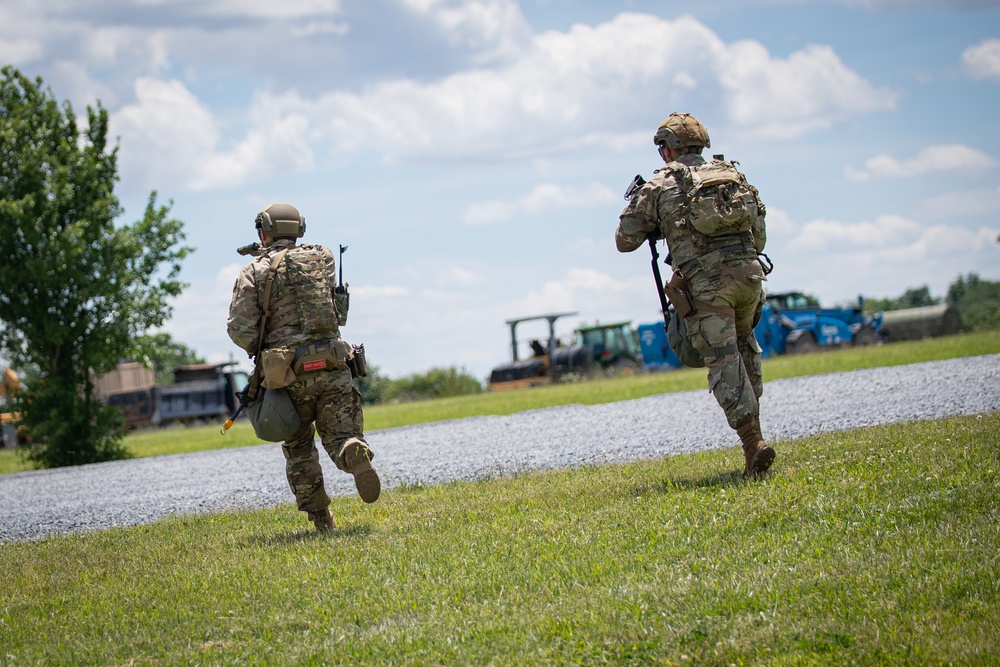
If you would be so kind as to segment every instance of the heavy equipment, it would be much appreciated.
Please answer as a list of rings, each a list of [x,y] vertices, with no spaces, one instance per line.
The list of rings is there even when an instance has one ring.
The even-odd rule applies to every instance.
[[[643,365],[643,358],[637,333],[630,320],[614,323],[579,326],[575,331],[576,343],[590,350],[592,361],[600,365],[602,369],[613,372],[632,373],[639,371]]]
[[[592,355],[589,349],[581,345],[560,345],[555,333],[555,322],[562,317],[578,315],[575,312],[540,315],[513,319],[506,322],[510,329],[512,362],[493,368],[487,387],[489,391],[501,391],[522,389],[558,381],[561,375],[568,372],[585,372],[592,364]],[[531,357],[520,359],[517,332],[518,324],[536,320],[547,320],[549,334],[547,344],[543,345],[537,338],[530,341]]]
[[[882,340],[880,331],[883,320],[883,313],[867,314],[863,308],[863,301],[860,297],[856,306],[840,308],[823,308],[816,305],[805,295],[799,292],[768,294],[760,319],[754,330],[755,335],[765,358],[775,355],[788,354],[798,354],[839,347],[862,346],[880,344]]]

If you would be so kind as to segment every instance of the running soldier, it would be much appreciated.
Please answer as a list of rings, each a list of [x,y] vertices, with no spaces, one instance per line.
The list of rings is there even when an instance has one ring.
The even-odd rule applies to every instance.
[[[365,503],[374,503],[380,495],[380,480],[370,461],[374,457],[363,435],[363,417],[360,395],[348,366],[352,348],[340,337],[340,326],[347,322],[347,291],[337,289],[334,253],[322,245],[295,243],[305,232],[305,220],[296,208],[286,203],[274,203],[261,210],[254,222],[262,247],[254,261],[244,267],[235,283],[228,321],[228,333],[233,342],[263,363],[266,388],[286,388],[301,422],[299,429],[281,445],[286,462],[286,476],[300,511],[306,512],[318,531],[331,531],[335,525],[314,439],[317,430],[323,447],[339,469],[353,475],[358,493]],[[270,292],[265,289],[272,264],[276,267]],[[259,329],[263,318],[265,331]]]
[[[761,350],[752,332],[765,301],[763,284],[766,274],[758,256],[763,251],[766,240],[764,203],[734,163],[717,156],[708,163],[701,155],[702,150],[711,146],[707,130],[692,114],[673,113],[660,124],[653,140],[666,166],[656,171],[654,177],[635,192],[621,215],[615,236],[618,251],[631,253],[649,239],[666,241],[673,273],[664,290],[686,326],[688,340],[708,369],[708,384],[732,428],[739,434],[745,456],[743,478],[758,477],[771,466],[776,453],[763,439],[759,418],[759,399],[763,392],[761,373]]]

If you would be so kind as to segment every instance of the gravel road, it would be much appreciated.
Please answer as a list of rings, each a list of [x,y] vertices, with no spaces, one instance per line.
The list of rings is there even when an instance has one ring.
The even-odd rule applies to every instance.
[[[370,432],[366,436],[376,453],[374,462],[382,478],[384,492],[404,483],[432,484],[507,475],[530,470],[645,459],[736,446],[738,442],[710,393],[700,390],[592,406],[574,405],[529,411],[507,416],[478,417]],[[264,507],[294,502],[284,478],[284,461],[277,444],[256,446],[0,475],[0,543],[152,522],[166,515]],[[1000,358],[1000,354],[767,382],[762,403],[762,427],[768,440],[779,441],[857,427],[1000,410]],[[328,491],[336,495],[354,495],[353,478],[336,470],[324,454]]]

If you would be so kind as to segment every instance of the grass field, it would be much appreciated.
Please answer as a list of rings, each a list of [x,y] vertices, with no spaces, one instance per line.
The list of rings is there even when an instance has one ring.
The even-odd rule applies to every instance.
[[[761,483],[740,481],[740,453],[734,449],[634,463],[525,474],[505,479],[393,490],[371,507],[353,498],[334,499],[340,531],[324,537],[310,531],[293,507],[174,518],[138,527],[0,546],[0,665],[945,665],[996,665],[1000,659],[1000,484],[1000,413],[823,435],[778,445],[777,470]]]
[[[685,369],[642,375],[539,387],[524,391],[482,394],[430,401],[365,407],[366,431],[480,415],[504,415],[526,410],[569,404],[597,404],[637,398],[650,395],[706,388],[704,369]],[[776,379],[995,353],[1000,353],[1000,330],[927,340],[853,349],[830,351],[809,355],[768,359],[763,362],[764,382]],[[124,443],[135,456],[142,457],[260,444],[247,421],[240,421],[224,436],[219,434],[220,425],[138,431],[128,435]],[[0,450],[0,474],[30,469],[30,465],[13,450]]]

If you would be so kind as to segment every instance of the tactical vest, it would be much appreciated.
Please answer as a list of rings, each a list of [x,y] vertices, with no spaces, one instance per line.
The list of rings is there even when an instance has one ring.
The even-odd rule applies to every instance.
[[[759,201],[754,190],[743,175],[731,161],[716,159],[696,166],[688,166],[678,162],[671,162],[666,168],[674,173],[686,196],[679,224],[688,224],[695,230],[707,236],[719,236],[740,234],[751,230],[759,215]]]
[[[267,327],[270,332],[283,326],[295,325],[308,337],[317,339],[338,332],[339,326],[334,303],[332,279],[328,265],[328,258],[320,246],[305,244],[289,248],[279,255],[273,256],[271,262],[278,261],[277,278],[281,286],[281,297],[269,305]]]

